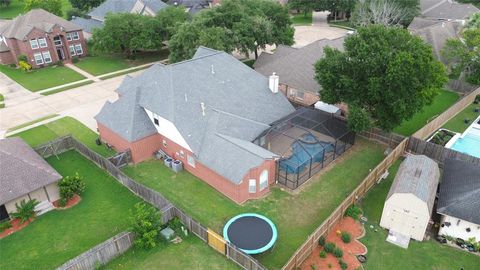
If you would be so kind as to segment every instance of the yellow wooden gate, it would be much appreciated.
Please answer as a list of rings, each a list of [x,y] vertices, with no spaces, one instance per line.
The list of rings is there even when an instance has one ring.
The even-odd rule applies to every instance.
[[[210,229],[208,229],[208,244],[216,250],[221,253],[225,255],[226,253],[226,242],[223,238],[223,237],[219,235]]]

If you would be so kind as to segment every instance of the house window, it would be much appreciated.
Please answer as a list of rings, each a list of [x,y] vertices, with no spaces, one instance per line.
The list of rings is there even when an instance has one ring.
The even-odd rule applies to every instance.
[[[67,41],[72,41],[72,37],[71,33],[67,33],[66,36]]]
[[[304,98],[304,92],[302,91],[298,91],[297,89],[296,94],[296,98],[299,99],[303,100]]]
[[[36,39],[32,39],[31,41],[30,39],[31,48],[33,49],[37,49],[39,48],[38,41]]]
[[[54,43],[57,47],[58,46],[62,45],[61,37],[59,36],[55,36],[54,39]]]
[[[249,182],[249,193],[256,193],[256,179],[250,179]]]
[[[163,145],[166,149],[167,146],[167,143],[165,139],[163,141]]]
[[[83,54],[83,50],[81,44],[76,44],[78,45],[75,45],[76,54],[79,55]]]
[[[73,41],[74,40],[79,40],[79,36],[78,32],[73,32],[74,33],[71,33]]]
[[[74,45],[70,45],[69,48],[70,54],[73,56],[77,55],[76,54],[75,50],[75,46]]]
[[[184,152],[183,150],[180,150],[179,154],[181,158],[184,158],[185,157]]]
[[[34,55],[35,63],[38,65],[44,64],[43,57],[42,59],[42,55],[41,53],[37,53],[35,54]]]
[[[46,52],[42,52],[43,58],[45,62],[46,63],[51,63],[52,61],[51,56],[49,51],[44,51]]]
[[[154,124],[157,126],[159,126],[159,119],[158,118],[154,116],[153,121],[154,119]]]
[[[47,43],[45,38],[39,38],[38,41],[40,47],[43,48],[47,47]]]
[[[268,175],[268,170],[263,170],[261,174],[260,175],[260,191],[261,191],[268,187],[268,179],[269,173]]]
[[[193,156],[187,155],[187,163],[191,166],[195,168],[195,160]]]

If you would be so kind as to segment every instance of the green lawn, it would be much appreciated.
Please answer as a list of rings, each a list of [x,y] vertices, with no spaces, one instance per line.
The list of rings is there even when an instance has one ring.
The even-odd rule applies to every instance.
[[[139,269],[143,270],[156,269],[206,269],[217,270],[240,269],[234,262],[229,260],[202,241],[197,237],[193,235],[183,238],[183,242],[179,244],[168,244],[163,243],[157,247],[151,250],[146,250],[133,248],[101,269],[112,269],[125,270],[130,269],[134,270]]]
[[[105,145],[97,146],[95,141],[98,135],[75,119],[70,117],[65,117],[49,123],[30,129],[14,135],[12,136],[18,136],[24,139],[29,144],[35,147],[42,144],[64,135],[71,134],[80,141],[89,147],[89,148],[106,157],[111,156],[115,153],[112,149],[108,149]]]
[[[19,69],[10,67],[5,65],[0,65],[0,71],[27,89],[33,92],[69,83],[80,80],[85,79],[85,77],[74,71],[66,67],[60,66],[55,66],[36,69],[29,72],[25,72]]]
[[[248,202],[241,206],[236,204],[216,191],[204,182],[184,171],[176,174],[167,169],[160,161],[152,160],[137,165],[124,168],[125,173],[140,182],[162,193],[171,201],[201,223],[219,232],[228,219],[238,214],[246,212],[254,212],[263,214],[270,218],[277,226],[279,237],[273,251],[257,257],[261,262],[270,269],[280,269],[295,251],[307,238],[343,200],[364,178],[383,158],[383,147],[358,138],[356,145],[338,160],[337,164],[325,170],[321,176],[306,184],[302,192],[295,195],[283,191],[279,188],[273,188],[268,196],[260,200]]]
[[[461,267],[466,270],[477,269],[480,262],[480,257],[437,243],[434,240],[421,242],[411,241],[407,250],[396,246],[385,241],[387,234],[386,230],[381,229],[379,225],[384,203],[391,184],[398,169],[400,162],[399,160],[390,170],[390,174],[388,178],[372,189],[363,200],[361,205],[368,220],[367,226],[365,226],[366,234],[360,241],[365,244],[368,249],[367,258],[369,259],[365,265],[365,270],[382,270],[386,269],[395,270],[413,269],[432,270],[441,270],[462,269]],[[372,224],[379,230],[376,232],[368,226]]]
[[[426,124],[439,115],[454,104],[459,98],[458,93],[446,90],[442,90],[435,98],[432,104],[424,107],[422,111],[414,115],[412,119],[405,121],[399,126],[394,129],[393,132],[406,136],[410,136]]]
[[[355,28],[350,21],[335,21],[331,20],[329,23],[329,25],[333,27],[337,27],[347,29],[353,29]]]
[[[468,106],[445,124],[443,128],[451,130],[456,132],[463,133],[468,127],[472,123],[471,121],[475,120],[480,114],[480,113],[474,111],[475,108],[480,108],[480,104],[473,104],[472,102],[472,104]],[[467,118],[471,120],[468,124],[464,123],[464,119],[468,119]]]
[[[293,25],[311,25],[312,23],[312,13],[311,11],[306,14],[303,13],[303,12],[296,14],[295,13],[292,17],[292,21]]]
[[[4,101],[4,97],[1,93],[0,96],[0,108],[4,108],[5,106]]]
[[[125,230],[129,227],[127,216],[129,209],[133,209],[133,205],[141,200],[105,172],[76,152],[70,151],[59,155],[59,159],[52,157],[46,160],[63,176],[72,175],[78,172],[83,178],[87,186],[86,190],[82,195],[82,200],[79,204],[68,210],[54,210],[41,216],[32,223],[22,230],[0,240],[0,252],[2,259],[0,263],[0,269],[53,269],[63,263],[111,237]]]
[[[0,19],[11,19],[19,15],[24,13],[24,4],[22,0],[11,0],[11,4],[7,7],[1,7],[0,10]],[[68,0],[61,0],[62,4],[63,17],[66,17],[66,11],[72,7],[70,1]]]
[[[167,59],[168,57],[168,50],[164,49],[159,52],[155,53],[144,53],[137,56],[135,60],[131,60],[125,59],[124,55],[108,55],[90,56],[83,58],[77,63],[75,65],[91,74],[96,76],[128,68],[133,67],[155,61]]]

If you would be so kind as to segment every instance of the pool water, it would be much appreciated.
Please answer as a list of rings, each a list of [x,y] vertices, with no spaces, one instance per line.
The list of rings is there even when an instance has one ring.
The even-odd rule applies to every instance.
[[[476,130],[475,128],[469,132],[462,138],[460,138],[452,145],[451,149],[474,156],[480,158],[480,130]]]

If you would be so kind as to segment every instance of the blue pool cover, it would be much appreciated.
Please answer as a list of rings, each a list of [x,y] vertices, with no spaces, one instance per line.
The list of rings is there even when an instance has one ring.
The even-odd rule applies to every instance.
[[[480,158],[480,132],[476,133],[472,132],[473,130],[472,131],[466,134],[463,138],[459,138],[452,146],[451,149],[453,149],[460,152],[468,154],[472,156]]]

